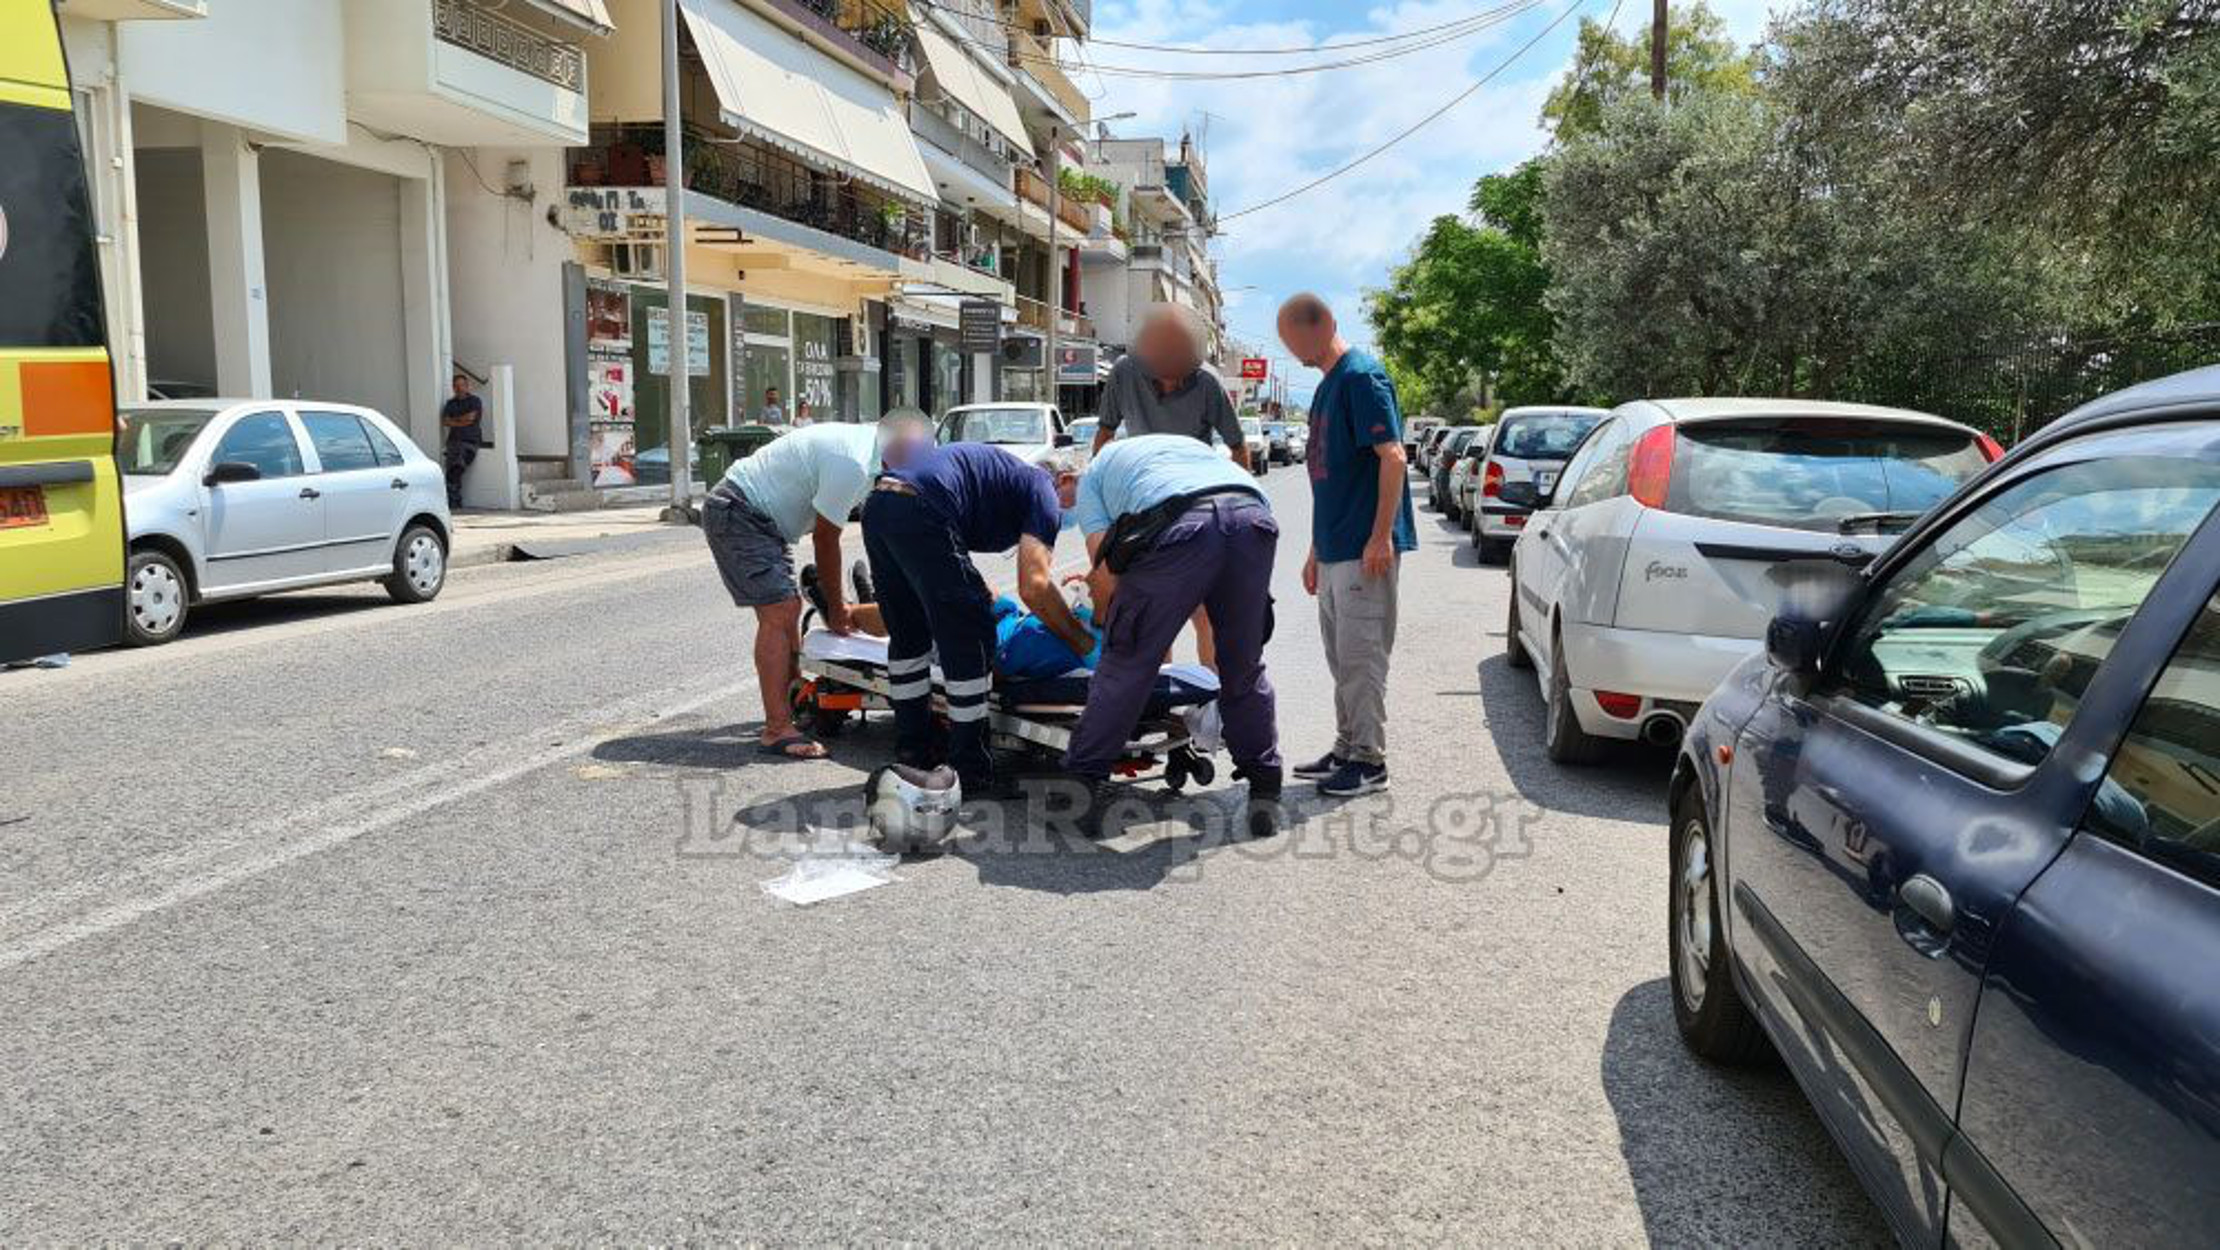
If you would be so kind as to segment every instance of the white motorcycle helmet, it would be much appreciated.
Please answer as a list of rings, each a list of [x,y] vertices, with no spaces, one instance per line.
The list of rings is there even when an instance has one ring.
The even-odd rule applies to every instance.
[[[943,841],[954,826],[962,800],[961,784],[954,770],[944,767],[928,771],[897,764],[876,770],[865,783],[866,816],[873,836],[883,848],[899,853],[934,846]]]

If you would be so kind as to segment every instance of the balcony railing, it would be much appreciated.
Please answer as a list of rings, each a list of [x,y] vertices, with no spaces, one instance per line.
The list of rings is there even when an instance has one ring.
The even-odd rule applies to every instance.
[[[1019,325],[1045,333],[1049,325],[1049,307],[1045,302],[1023,296],[1016,297]],[[1083,314],[1076,314],[1067,309],[1063,312],[1058,331],[1059,335],[1080,339],[1092,340],[1096,338],[1096,328],[1090,317]]]
[[[819,34],[842,43],[886,73],[913,77],[916,71],[912,22],[905,6],[884,0],[770,0],[771,4]]]
[[[1037,38],[1027,31],[1013,31],[1010,43],[1010,62],[1020,73],[1029,77],[1078,122],[1085,123],[1091,116],[1091,103],[1060,67],[1053,43]]]
[[[1049,204],[1049,188],[1046,179],[1027,166],[1015,166],[1014,173],[1016,190],[1021,197],[1046,209]],[[1081,236],[1091,234],[1093,226],[1092,213],[1087,206],[1061,196],[1056,201],[1056,215],[1061,222]]]
[[[436,0],[434,8],[434,35],[440,41],[471,52],[551,84],[579,94],[586,92],[587,74],[585,54],[576,46],[551,39],[517,22],[461,0]]]
[[[751,140],[732,140],[689,126],[687,137],[685,184],[690,190],[884,250],[922,260],[930,257],[930,216],[925,209],[813,168]],[[575,186],[660,187],[664,179],[662,128],[653,124],[595,126],[592,146],[570,149],[568,182]]]

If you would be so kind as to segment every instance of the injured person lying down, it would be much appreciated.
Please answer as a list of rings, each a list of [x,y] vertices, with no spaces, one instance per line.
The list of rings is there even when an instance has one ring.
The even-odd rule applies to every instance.
[[[994,666],[996,674],[1006,682],[1039,681],[1092,671],[1100,661],[1103,633],[1093,622],[1091,606],[1084,601],[1084,585],[1073,583],[1079,598],[1073,605],[1074,614],[1095,639],[1095,647],[1085,657],[1078,654],[1012,596],[996,596],[992,606],[997,638]],[[860,635],[881,640],[887,635],[873,604],[868,576],[860,561],[853,575],[855,581],[852,618]],[[804,568],[799,581],[823,620],[817,569],[813,565]]]

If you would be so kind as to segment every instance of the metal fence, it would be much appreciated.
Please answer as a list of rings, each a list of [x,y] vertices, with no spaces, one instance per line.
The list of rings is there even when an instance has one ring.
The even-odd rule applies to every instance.
[[[1983,429],[2009,445],[2081,404],[2126,387],[2193,368],[2220,363],[2220,321],[2171,330],[2102,338],[2040,337],[2000,351],[1940,351],[1913,367],[1896,366],[1884,372],[1861,372],[1836,389],[1835,398],[1910,408],[1934,413]]]

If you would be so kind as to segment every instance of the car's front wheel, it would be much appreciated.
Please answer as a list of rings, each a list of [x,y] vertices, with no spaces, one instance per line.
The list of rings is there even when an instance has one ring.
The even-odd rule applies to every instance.
[[[1721,885],[1710,824],[1701,796],[1692,788],[1675,807],[1670,843],[1671,869],[1668,912],[1670,964],[1675,1020],[1684,1044],[1701,1057],[1720,1063],[1747,1064],[1768,1056],[1770,1047],[1761,1027],[1742,1002],[1729,966],[1719,895]]]
[[[405,530],[396,546],[393,572],[383,581],[388,593],[397,602],[407,604],[425,603],[435,598],[443,588],[447,568],[446,549],[438,534],[429,526],[417,523]]]
[[[126,585],[125,641],[132,646],[155,646],[174,640],[182,631],[190,609],[190,586],[181,568],[169,555],[157,550],[144,550],[132,553],[127,566]]]

